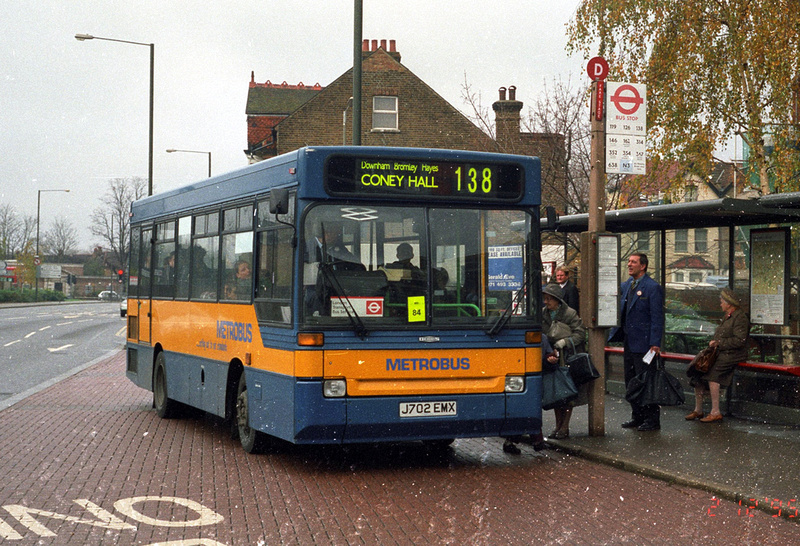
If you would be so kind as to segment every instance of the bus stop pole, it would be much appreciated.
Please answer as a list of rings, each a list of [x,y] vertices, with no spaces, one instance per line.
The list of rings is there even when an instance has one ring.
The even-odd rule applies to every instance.
[[[589,400],[588,411],[589,436],[603,436],[605,432],[604,422],[605,418],[605,359],[606,327],[598,327],[597,238],[597,233],[605,232],[605,128],[603,106],[604,79],[592,81],[590,113],[591,117],[591,161],[588,220],[588,231],[581,234],[581,294],[580,309],[589,311],[582,313],[583,320],[588,328],[588,351],[601,376],[592,383]]]

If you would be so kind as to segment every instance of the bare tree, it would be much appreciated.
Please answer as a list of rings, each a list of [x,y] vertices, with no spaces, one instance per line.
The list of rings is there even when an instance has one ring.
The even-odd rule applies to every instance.
[[[0,207],[0,256],[9,259],[15,258],[21,253],[25,252],[29,244],[35,240],[36,226],[36,220],[35,216],[27,215],[19,215],[14,207],[9,204],[2,204]]]
[[[523,119],[523,127],[531,132],[565,135],[565,152],[554,152],[546,159],[560,175],[554,178],[554,184],[547,191],[555,196],[554,202],[564,203],[564,213],[579,213],[588,211],[588,198],[591,142],[588,97],[586,90],[577,89],[573,87],[569,79],[565,82],[560,79],[555,79],[549,88],[546,83],[544,93],[529,110],[528,117]]]
[[[78,242],[77,230],[68,219],[62,216],[58,216],[53,222],[50,229],[44,235],[43,241],[44,253],[56,256],[58,261],[62,261],[66,255],[75,253]]]
[[[495,127],[494,122],[491,116],[491,109],[483,105],[481,93],[474,92],[469,82],[468,82],[466,72],[464,75],[464,82],[461,90],[462,100],[472,112],[472,115],[467,114],[467,117],[492,139],[496,139]]]
[[[103,204],[93,211],[91,217],[92,222],[91,229],[92,234],[100,238],[102,247],[109,248],[116,263],[106,264],[112,267],[124,266],[127,262],[129,239],[129,215],[132,202],[145,196],[147,191],[147,179],[139,177],[131,178],[117,178],[109,181],[109,187],[103,199]]]
[[[16,244],[16,239],[20,230],[21,222],[17,215],[15,208],[9,204],[2,204],[0,207],[0,255],[3,258],[13,258]]]

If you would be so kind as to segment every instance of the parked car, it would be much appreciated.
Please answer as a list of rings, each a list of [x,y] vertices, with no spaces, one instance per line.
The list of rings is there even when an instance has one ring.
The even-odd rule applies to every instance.
[[[119,294],[113,291],[103,291],[98,294],[98,300],[109,301],[114,301],[119,300]]]
[[[120,301],[120,316],[122,317],[126,317],[127,311],[127,306],[128,302],[127,299],[127,295],[123,294]]]

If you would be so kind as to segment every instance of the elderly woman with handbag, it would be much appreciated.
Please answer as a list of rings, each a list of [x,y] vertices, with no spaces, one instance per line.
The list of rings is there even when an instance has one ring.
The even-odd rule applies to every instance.
[[[731,384],[734,371],[738,363],[746,360],[748,353],[748,340],[750,325],[748,315],[741,310],[741,303],[732,290],[725,288],[720,293],[720,306],[724,314],[722,321],[715,331],[713,340],[709,341],[709,346],[718,348],[716,359],[705,374],[698,372],[691,374],[690,384],[695,388],[695,409],[684,418],[690,420],[698,419],[705,423],[721,421],[723,417],[720,410],[720,387],[727,387]],[[704,416],[703,407],[703,400],[706,390],[710,393],[711,401],[711,410],[708,416]]]
[[[542,320],[542,330],[558,353],[562,364],[566,361],[567,351],[584,352],[586,331],[582,321],[575,310],[568,306],[563,299],[561,287],[556,284],[549,284],[543,288],[543,300],[544,306]],[[578,397],[562,407],[554,408],[556,428],[547,436],[554,439],[565,439],[569,437],[569,424],[573,407],[587,404],[590,384],[578,385]]]

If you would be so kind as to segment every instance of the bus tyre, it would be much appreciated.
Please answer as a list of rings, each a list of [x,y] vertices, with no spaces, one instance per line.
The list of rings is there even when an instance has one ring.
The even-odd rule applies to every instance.
[[[155,365],[153,391],[154,395],[154,406],[159,417],[167,419],[175,416],[177,412],[177,402],[168,397],[165,358],[163,352],[157,355]]]
[[[249,424],[249,406],[245,374],[242,373],[239,380],[238,391],[236,402],[236,420],[238,431],[239,439],[244,450],[248,453],[257,453],[263,450],[266,442],[264,434],[251,428]]]

